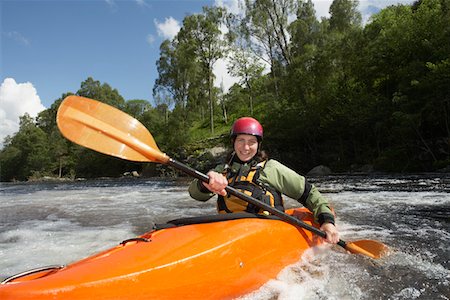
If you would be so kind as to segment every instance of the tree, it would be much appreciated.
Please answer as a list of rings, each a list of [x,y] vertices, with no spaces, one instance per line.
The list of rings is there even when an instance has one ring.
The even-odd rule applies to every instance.
[[[33,119],[27,114],[26,114],[20,118],[20,125],[19,130],[12,138],[8,139],[6,144],[1,153],[2,171],[5,175],[2,175],[2,180],[10,180],[14,179],[21,180],[25,180],[33,176],[41,176],[45,174],[50,160],[49,145],[47,137],[44,131],[36,126]]]
[[[433,0],[416,1],[413,6],[401,5],[388,7],[372,18],[372,22],[364,28],[365,47],[364,60],[360,60],[361,79],[377,101],[378,132],[377,137],[379,156],[378,162],[383,166],[398,170],[426,170],[435,166],[448,164],[449,158],[448,142],[442,142],[448,139],[447,125],[449,120],[448,84],[444,84],[450,76],[445,62],[449,60],[450,44],[443,41],[450,40],[450,21],[447,1]],[[395,160],[395,166],[390,164]]]
[[[225,10],[219,7],[211,7],[213,8],[203,7],[203,13],[189,16],[184,19],[183,24],[183,28],[178,37],[180,44],[188,44],[193,45],[193,49],[196,59],[199,63],[202,71],[206,76],[208,101],[209,105],[211,134],[214,134],[214,108],[216,100],[214,93],[214,89],[213,85],[214,79],[213,69],[216,62],[223,57],[226,50],[226,43],[222,38],[222,34],[220,30],[220,25],[222,24]]]
[[[136,100],[130,100],[126,101],[123,111],[132,116],[135,118],[139,119],[145,112],[151,109],[152,109],[151,105],[148,101],[144,100],[134,99]]]
[[[261,53],[265,52],[271,66],[274,67],[275,60],[283,64],[289,65],[291,58],[288,33],[287,29],[288,25],[288,19],[290,15],[295,13],[295,1],[291,0],[256,0],[254,1],[246,0],[246,28],[250,37],[254,38],[257,41],[254,44],[256,53]],[[264,47],[264,52],[260,47]]]
[[[283,0],[279,1],[271,0],[257,0],[255,1],[245,0],[245,16],[243,20],[242,32],[250,42],[252,51],[269,64],[275,98],[280,98],[280,91],[279,82],[283,81],[282,79],[285,74],[286,67],[290,65],[292,58],[289,40],[288,27],[288,21],[290,16],[295,15],[296,5],[296,1],[292,0]]]
[[[157,68],[159,76],[155,81],[155,84],[153,90],[154,99],[159,101],[160,104],[165,103],[169,108],[174,101],[176,105],[180,105],[183,109],[186,107],[188,99],[188,89],[190,81],[188,76],[185,76],[191,68],[192,56],[187,52],[183,52],[184,55],[178,55],[182,50],[178,48],[176,41],[165,40],[160,47],[160,58],[157,63]]]
[[[301,0],[297,9],[296,15],[297,19],[292,22],[288,27],[291,38],[291,48],[292,54],[296,56],[296,57],[301,56],[308,52],[308,45],[317,45],[321,32],[320,22],[316,19],[314,6],[311,0],[308,0],[305,2]]]
[[[324,38],[325,33],[321,29],[320,23],[315,16],[314,6],[311,0],[306,2],[300,1],[297,11],[297,19],[292,22],[289,26],[289,32],[291,35],[291,49],[293,55],[292,62],[288,69],[289,75],[291,82],[290,86],[292,102],[299,101],[304,105],[313,98],[314,90],[314,80],[317,76],[314,72],[318,55],[323,47],[321,42]]]
[[[263,71],[264,71],[264,67],[254,53],[247,50],[243,44],[237,43],[232,50],[232,54],[230,57],[230,61],[228,65],[228,70],[231,76],[240,78],[239,83],[244,86],[247,90],[249,102],[250,116],[254,114],[253,108],[254,96],[255,93],[253,85],[253,81],[257,78],[261,76]]]
[[[110,85],[106,83],[101,84],[100,81],[95,81],[92,77],[88,77],[85,81],[81,83],[81,88],[77,91],[77,95],[97,100],[113,106],[119,109],[123,109],[125,102],[124,98],[120,95],[117,89],[112,89]]]
[[[349,28],[357,26],[357,27],[361,26],[361,16],[358,10],[358,0],[334,0],[330,6],[330,18],[329,22],[331,31],[345,32]]]

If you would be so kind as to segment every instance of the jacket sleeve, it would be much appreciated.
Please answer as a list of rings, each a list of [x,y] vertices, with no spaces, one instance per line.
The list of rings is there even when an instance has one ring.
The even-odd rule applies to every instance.
[[[203,202],[208,200],[215,195],[215,194],[211,192],[206,188],[204,186],[199,179],[194,179],[190,184],[188,190],[189,193],[192,198],[199,201],[203,201]],[[224,167],[223,165],[219,165],[214,168],[214,171],[219,172],[219,173],[223,171]]]
[[[298,201],[312,212],[313,212],[315,220],[321,225],[324,223],[334,223],[334,215],[327,200],[318,190],[314,185],[309,183],[305,177],[299,174],[275,160],[271,159],[267,163],[261,174],[260,180],[264,183],[268,184],[283,194]]]
[[[190,196],[194,199],[200,201],[204,201],[202,202],[209,200],[214,194],[204,187],[199,179],[194,179],[190,184],[188,189]]]

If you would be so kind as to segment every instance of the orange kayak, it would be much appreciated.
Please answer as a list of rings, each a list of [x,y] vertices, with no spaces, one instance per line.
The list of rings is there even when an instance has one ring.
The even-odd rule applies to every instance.
[[[277,275],[282,269],[298,260],[306,249],[321,243],[321,239],[304,230],[277,219],[246,214],[229,214],[223,215],[182,219],[176,220],[136,238],[124,241],[115,247],[66,266],[43,268],[22,273],[4,280],[0,286],[0,299],[184,299],[231,299],[252,292]],[[306,209],[298,208],[286,212],[301,219],[308,224],[312,224],[312,215]]]

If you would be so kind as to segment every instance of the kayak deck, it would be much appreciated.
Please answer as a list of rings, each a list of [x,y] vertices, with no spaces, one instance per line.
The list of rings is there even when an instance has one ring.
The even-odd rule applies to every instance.
[[[304,230],[272,217],[254,216],[236,218],[230,214],[211,217],[189,218],[181,219],[170,222],[167,228],[155,230],[123,242],[117,246],[67,266],[40,270],[28,274],[18,275],[4,281],[0,287],[0,299],[6,299],[150,299],[154,298],[161,299],[229,299],[243,295],[255,290],[277,275],[283,268],[297,261],[305,250],[321,243],[321,239]],[[312,224],[312,215],[304,207],[287,211],[307,223]]]

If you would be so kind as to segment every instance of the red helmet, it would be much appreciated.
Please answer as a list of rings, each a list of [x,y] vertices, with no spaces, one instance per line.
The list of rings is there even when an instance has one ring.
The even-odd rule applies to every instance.
[[[253,135],[261,139],[263,138],[263,128],[259,122],[255,119],[250,117],[243,117],[238,119],[234,122],[234,123],[231,129],[231,137],[235,137],[239,134],[246,134]]]

